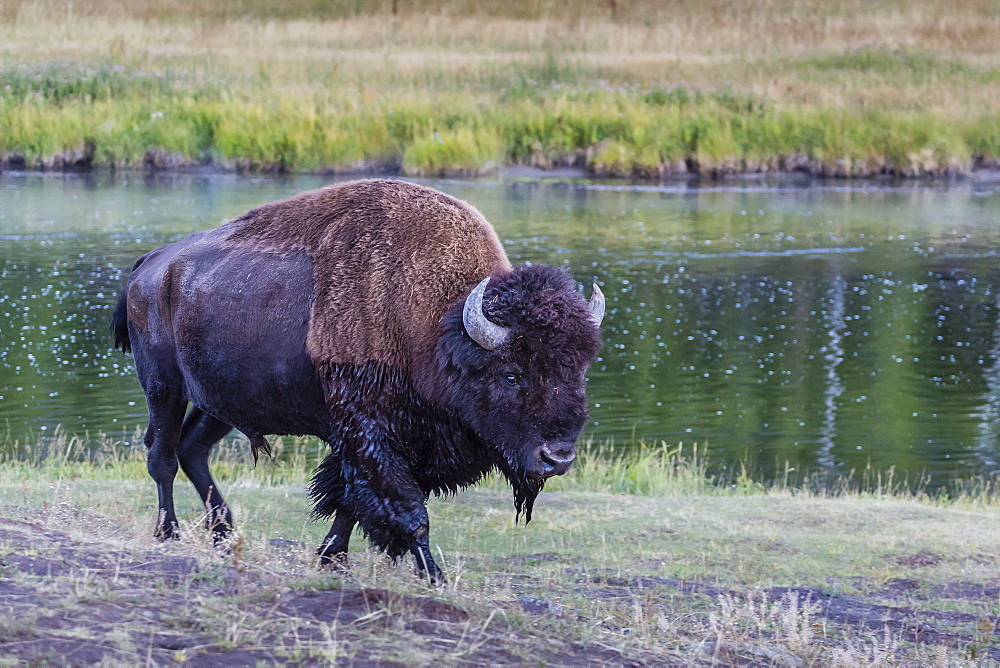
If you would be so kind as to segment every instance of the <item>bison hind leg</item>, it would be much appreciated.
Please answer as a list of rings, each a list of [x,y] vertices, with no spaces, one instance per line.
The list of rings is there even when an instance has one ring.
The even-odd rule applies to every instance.
[[[147,449],[147,471],[157,485],[158,499],[158,515],[155,536],[159,540],[179,539],[178,524],[174,506],[173,486],[178,467],[176,451],[181,431],[186,402],[176,387],[165,383],[161,384],[148,383],[146,390],[147,401],[149,408],[149,422],[144,439]]]
[[[183,424],[181,436],[177,451],[177,457],[181,467],[198,492],[205,506],[206,512],[206,527],[213,532],[213,538],[217,544],[226,539],[234,526],[232,514],[211,474],[208,462],[209,455],[214,445],[232,430],[231,426],[192,406]]]
[[[351,534],[356,524],[355,516],[347,509],[344,463],[340,458],[331,453],[320,463],[315,472],[309,488],[309,495],[313,502],[313,516],[317,518],[334,517],[330,530],[317,550],[321,567],[341,565],[345,564]]]

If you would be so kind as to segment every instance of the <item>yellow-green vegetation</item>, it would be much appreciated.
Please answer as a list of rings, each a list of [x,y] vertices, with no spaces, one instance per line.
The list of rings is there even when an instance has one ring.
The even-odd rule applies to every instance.
[[[240,526],[228,553],[219,553],[199,525],[204,517],[193,491],[181,478],[178,491],[183,540],[160,546],[152,541],[156,490],[146,476],[142,450],[111,441],[93,444],[59,436],[31,453],[22,447],[0,464],[0,565],[19,598],[1,599],[15,611],[0,617],[0,651],[24,658],[38,657],[24,649],[72,638],[101,648],[103,661],[141,657],[208,660],[217,653],[246,652],[242,659],[383,660],[407,663],[586,663],[810,665],[966,665],[994,661],[1000,654],[993,632],[999,610],[995,577],[1000,561],[1000,502],[989,487],[934,497],[886,485],[811,492],[809,484],[758,484],[743,478],[722,486],[709,478],[693,447],[640,447],[617,457],[607,446],[584,448],[579,465],[540,496],[531,525],[515,524],[509,490],[497,479],[448,499],[431,499],[432,542],[450,582],[434,589],[415,579],[408,559],[395,566],[355,536],[348,573],[317,572],[313,549],[327,527],[309,521],[304,485],[321,450],[307,438],[276,441],[281,457],[251,467],[244,444],[226,442],[213,463]],[[318,604],[325,595],[348,611],[348,598],[364,608],[351,618]],[[24,607],[30,591],[45,592],[45,606]],[[112,613],[115,624],[86,622]]]
[[[824,2],[820,0],[677,1],[630,0],[476,3],[463,0],[283,1],[0,0],[0,152],[9,165],[50,168],[102,165],[178,168],[202,164],[245,170],[389,170],[414,174],[485,173],[504,165],[584,167],[595,175],[652,177],[694,171],[714,174],[795,170],[839,176],[958,174],[1000,160],[1000,9],[994,0],[904,0]]]

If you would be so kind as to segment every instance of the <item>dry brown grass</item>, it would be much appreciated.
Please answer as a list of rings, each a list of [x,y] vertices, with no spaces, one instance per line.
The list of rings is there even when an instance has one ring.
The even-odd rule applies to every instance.
[[[835,4],[812,0],[729,2],[617,2],[614,17],[607,2],[546,3],[397,2],[398,14],[390,14],[392,3],[316,2],[141,2],[82,0],[0,0],[0,66],[58,61],[117,63],[150,71],[176,70],[219,83],[231,99],[288,100],[298,109],[315,106],[317,113],[377,115],[396,103],[426,106],[451,113],[467,118],[509,102],[512,92],[531,98],[543,117],[567,95],[578,109],[596,101],[627,105],[624,114],[642,107],[641,91],[659,88],[756,96],[776,110],[787,110],[801,118],[830,111],[862,119],[867,113],[915,114],[910,123],[933,129],[950,120],[977,126],[938,163],[967,162],[970,152],[992,157],[999,152],[992,120],[1000,114],[1000,9],[993,0],[950,3],[854,0]],[[863,138],[837,142],[823,151],[892,162],[935,146],[913,145],[882,128],[869,147]],[[743,156],[721,153],[712,159],[785,155],[789,147],[761,145],[743,149]],[[636,155],[659,149],[636,138],[623,138]],[[491,126],[509,147],[521,140]],[[596,127],[608,113],[591,104]],[[893,157],[879,144],[901,143]],[[822,161],[830,155],[792,147]],[[631,98],[611,99],[625,91],[635,93]],[[500,115],[518,116],[515,108]]]
[[[883,48],[905,47],[974,55],[996,52],[1000,10],[992,0],[967,0],[958,2],[853,0],[831,3],[818,0],[759,0],[695,2],[688,0],[619,2],[619,20],[612,19],[604,2],[575,2],[551,3],[546,12],[538,2],[462,3],[437,0],[400,2],[400,14],[391,16],[388,3],[353,3],[338,7],[338,2],[193,2],[189,0],[167,0],[162,2],[79,0],[3,0],[0,4],[0,17],[24,24],[42,19],[69,22],[80,19],[206,25],[213,29],[228,22],[278,23],[319,26],[322,34],[358,44],[380,34],[385,41],[434,41],[454,45],[454,39],[474,47],[486,40],[538,48],[550,47],[607,50],[661,50],[687,52],[735,51],[753,53],[809,52],[871,46]]]
[[[531,63],[552,52],[566,65],[611,83],[668,84],[681,82],[705,88],[728,84],[790,104],[931,109],[957,115],[995,110],[1000,104],[994,86],[971,86],[963,72],[948,72],[949,62],[980,71],[995,71],[1000,65],[1000,12],[994,2],[868,2],[825,3],[816,0],[740,2],[619,3],[623,19],[614,22],[601,12],[602,3],[580,3],[552,18],[518,19],[511,16],[532,16],[527,3],[487,3],[508,9],[473,11],[463,3],[401,3],[402,15],[366,14],[355,16],[349,8],[324,14],[307,2],[274,14],[303,17],[279,20],[248,17],[219,21],[218,16],[240,16],[239,12],[218,9],[218,3],[0,1],[0,15],[9,17],[0,30],[0,53],[10,59],[37,62],[54,59],[85,60],[103,56],[126,56],[134,60],[174,62],[186,67],[220,68],[253,76],[263,69],[294,87],[309,86],[300,75],[303,69],[326,68],[353,73],[370,87],[383,87],[394,82],[416,88],[429,81],[475,79],[514,63]],[[929,72],[838,69],[828,74],[797,65],[800,61],[864,51],[932,53],[941,66]]]

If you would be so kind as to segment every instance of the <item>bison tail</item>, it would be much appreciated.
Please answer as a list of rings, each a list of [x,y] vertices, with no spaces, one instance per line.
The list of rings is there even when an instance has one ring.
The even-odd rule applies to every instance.
[[[127,308],[127,286],[122,292],[111,319],[110,329],[114,338],[114,349],[120,349],[126,353],[131,352],[131,344],[128,331]]]
[[[111,320],[110,329],[114,339],[114,348],[119,349],[126,353],[130,353],[132,348],[128,332],[127,300],[128,282],[123,288]],[[132,266],[131,272],[135,272],[144,261],[149,257],[150,253],[146,253],[138,258]]]

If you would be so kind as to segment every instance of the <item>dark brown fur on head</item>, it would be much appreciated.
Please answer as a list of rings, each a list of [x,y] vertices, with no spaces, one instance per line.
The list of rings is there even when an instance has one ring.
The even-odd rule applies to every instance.
[[[491,322],[508,328],[508,341],[494,350],[485,350],[467,336],[458,304],[446,314],[438,350],[437,384],[450,407],[502,456],[496,463],[511,483],[515,493],[515,505],[530,521],[532,504],[545,479],[534,470],[538,447],[553,444],[570,449],[588,418],[584,374],[601,346],[599,329],[591,317],[589,305],[565,270],[538,264],[495,274],[484,295],[484,311]]]

